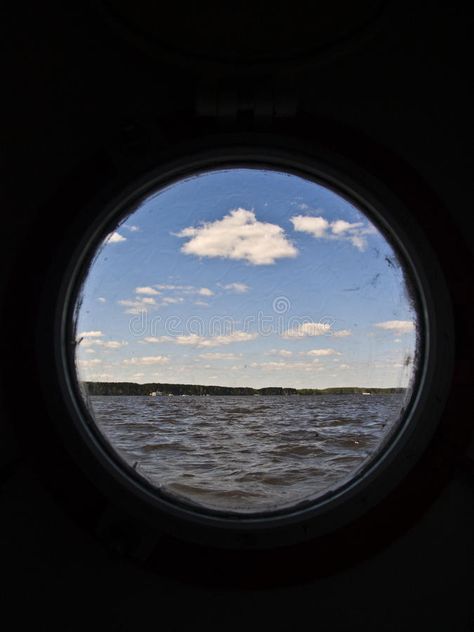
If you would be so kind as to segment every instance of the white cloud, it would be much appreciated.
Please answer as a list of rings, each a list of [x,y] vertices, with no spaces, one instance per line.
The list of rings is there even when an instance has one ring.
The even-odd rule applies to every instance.
[[[122,363],[125,365],[148,365],[165,364],[169,362],[169,358],[165,356],[159,356],[148,356],[136,357],[124,359]]]
[[[363,251],[366,249],[367,245],[367,241],[365,238],[358,235],[353,235],[350,239],[351,242],[358,250]]]
[[[98,339],[90,338],[82,338],[84,339],[79,339],[78,342],[80,345],[81,350],[84,350],[98,344],[99,340]]]
[[[299,232],[306,232],[317,238],[326,237],[328,229],[330,225],[326,219],[322,217],[315,217],[298,215],[291,218],[290,220],[293,224],[295,230]]]
[[[190,226],[177,233],[177,237],[190,238],[182,247],[181,251],[186,254],[207,257],[218,257],[239,260],[244,260],[254,265],[266,265],[275,263],[277,259],[287,257],[295,257],[298,252],[294,245],[286,238],[283,228],[275,224],[258,221],[254,212],[241,208],[233,210],[221,219],[195,227]]]
[[[135,290],[136,294],[149,295],[158,295],[161,293],[152,287],[148,286],[143,286],[145,287],[136,287]]]
[[[94,359],[86,360],[78,360],[77,364],[81,367],[87,368],[93,366],[95,366],[102,363],[102,360],[97,358],[92,358]]]
[[[190,295],[197,295],[205,297],[209,297],[215,294],[210,288],[206,287],[197,287],[190,285],[162,284],[157,284],[153,286],[161,290],[165,290],[172,291],[179,294]],[[179,298],[173,298],[169,297],[162,300],[165,302],[171,303],[174,302],[181,302],[185,299]]]
[[[95,350],[91,348],[87,348],[86,347],[85,352],[89,354],[94,354],[95,352]]]
[[[131,300],[125,299],[117,301],[119,304],[126,307],[125,313],[132,314],[139,314],[143,312],[148,312],[151,307],[157,307],[155,299],[146,297],[144,298],[140,298],[137,300]]]
[[[98,297],[97,300],[98,302],[102,303],[106,303],[106,298],[102,297]]]
[[[317,357],[322,356],[341,355],[340,352],[336,351],[335,349],[329,348],[323,348],[321,349],[314,349],[304,352],[300,352],[301,355],[312,356]]]
[[[224,285],[219,286],[226,290],[239,294],[245,293],[250,289],[248,285],[244,283],[238,282],[233,282],[235,283],[231,283]]]
[[[289,357],[293,355],[293,352],[285,349],[271,349],[270,351],[265,354],[268,355],[276,355],[284,357]]]
[[[113,381],[117,379],[117,377],[109,373],[98,373],[94,374],[88,374],[87,376],[88,380],[105,381],[109,380]]]
[[[135,225],[131,225],[125,224],[122,226],[131,232],[136,232],[140,231],[140,230],[139,226]]]
[[[346,330],[339,330],[332,332],[332,334],[333,336],[338,338],[340,337],[344,337],[351,336],[352,334],[351,330],[350,330],[344,329]]]
[[[117,232],[113,232],[106,237],[105,242],[105,243],[109,244],[110,243],[118,243],[126,241],[126,238],[121,235]]]
[[[103,332],[98,330],[96,331],[85,331],[78,334],[78,338],[96,338],[104,336]]]
[[[109,349],[116,349],[124,347],[128,344],[126,341],[120,341],[114,340],[104,341],[99,338],[89,337],[91,338],[86,338],[81,341],[81,349],[86,348],[85,350],[89,353],[93,352],[93,350],[89,348],[93,346]]]
[[[376,233],[375,228],[369,224],[364,227],[363,222],[359,222],[351,223],[341,219],[330,222],[321,216],[312,216],[298,215],[290,218],[296,232],[306,232],[316,238],[332,239],[348,241],[360,251],[364,251],[367,246],[367,241],[364,235]]]
[[[350,367],[350,365],[346,364],[340,364],[338,368],[343,369],[349,369]]]
[[[200,295],[209,297],[214,295],[214,292],[208,288],[204,287],[202,287],[196,292]]]
[[[309,323],[304,323],[288,330],[282,334],[282,338],[298,338],[310,336],[318,336],[325,335],[330,333],[331,327],[329,324],[325,323],[307,322]]]
[[[138,314],[161,308],[169,305],[182,303],[186,300],[179,294],[191,296],[195,295],[203,297],[209,297],[214,296],[214,291],[207,287],[196,287],[191,285],[161,284],[157,284],[152,286],[141,286],[135,288],[135,299],[126,299],[120,300],[117,302],[127,308],[124,313],[134,314]],[[197,305],[207,307],[208,303],[199,300],[193,303]],[[163,291],[173,292],[174,295],[163,296]],[[159,288],[159,291],[154,288]]]
[[[144,342],[151,343],[171,343],[181,345],[191,345],[199,348],[214,347],[231,344],[237,342],[244,342],[252,340],[257,337],[257,333],[248,333],[241,331],[236,331],[230,334],[206,337],[195,334],[171,336],[149,337],[143,338]]]
[[[242,354],[229,353],[211,352],[203,353],[198,356],[200,359],[209,360],[235,360],[241,358]]]
[[[318,366],[319,362],[319,359],[315,359],[310,362],[292,362],[284,361],[254,362],[250,364],[250,368],[255,368],[273,371],[283,370],[318,371],[323,370],[323,367]]]
[[[125,341],[121,341],[111,340],[109,341],[98,341],[97,344],[102,347],[104,348],[111,349],[116,349],[121,348],[128,345],[126,344],[129,344]]]
[[[156,288],[163,290],[191,290],[195,289],[193,286],[187,285],[163,284],[156,284]]]
[[[171,304],[176,304],[184,302],[184,298],[177,296],[161,296],[162,293],[149,286],[144,286],[135,288],[136,294],[135,299],[123,299],[118,301],[119,304],[127,308],[124,313],[133,314],[138,314],[152,310],[156,310]],[[160,295],[158,299],[154,299],[154,295]],[[193,288],[193,293],[198,293],[196,289]],[[177,286],[172,286],[173,290]]]
[[[336,235],[340,235],[348,232],[356,228],[360,228],[363,224],[362,222],[350,223],[344,220],[337,220],[331,223],[331,229],[332,233]]]
[[[381,329],[390,331],[394,331],[398,335],[409,332],[414,331],[415,325],[413,321],[399,320],[393,320],[391,321],[387,321],[376,323],[374,326]]]

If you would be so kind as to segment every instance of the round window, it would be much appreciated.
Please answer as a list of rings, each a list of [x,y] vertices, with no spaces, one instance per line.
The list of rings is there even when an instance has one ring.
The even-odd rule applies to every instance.
[[[208,156],[152,176],[129,191],[104,212],[83,243],[68,281],[68,296],[63,314],[63,354],[77,422],[93,450],[125,488],[162,512],[187,521],[241,529],[304,522],[342,507],[343,522],[350,499],[360,508],[370,504],[371,488],[391,487],[420,452],[436,420],[425,401],[436,369],[436,322],[430,318],[431,287],[416,261],[418,245],[404,231],[402,218],[321,167],[306,168],[291,161],[243,157],[235,159]]]

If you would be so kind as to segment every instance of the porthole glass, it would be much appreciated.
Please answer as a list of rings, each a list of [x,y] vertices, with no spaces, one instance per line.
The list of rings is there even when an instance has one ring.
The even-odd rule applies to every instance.
[[[383,226],[371,212],[332,186],[296,173],[265,167],[227,167],[199,171],[150,189],[116,212],[116,218],[93,246],[74,298],[74,371],[83,402],[94,431],[115,459],[163,498],[205,511],[245,514],[280,511],[314,501],[341,488],[379,458],[397,433],[415,389],[421,355],[420,318],[410,272],[387,226]]]

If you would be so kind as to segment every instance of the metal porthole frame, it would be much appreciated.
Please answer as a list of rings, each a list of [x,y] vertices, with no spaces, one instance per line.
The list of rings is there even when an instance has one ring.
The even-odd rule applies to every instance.
[[[438,425],[451,383],[454,353],[454,330],[449,295],[437,258],[409,209],[382,181],[341,155],[287,137],[251,134],[245,137],[226,135],[176,147],[171,158],[159,158],[155,168],[138,178],[125,176],[115,188],[116,196],[106,201],[106,193],[84,210],[88,221],[72,225],[58,258],[61,282],[54,290],[55,316],[53,335],[55,374],[41,376],[46,389],[55,381],[56,401],[50,405],[58,430],[79,465],[104,493],[150,527],[192,542],[214,547],[263,549],[297,544],[338,530],[354,522],[387,496],[410,472],[426,449]],[[103,238],[145,195],[198,171],[233,166],[258,166],[291,172],[330,187],[351,200],[386,232],[407,266],[416,289],[419,317],[422,324],[421,356],[414,395],[396,434],[377,459],[356,478],[327,496],[289,510],[258,515],[224,515],[220,512],[202,511],[160,496],[114,455],[96,433],[80,396],[72,362],[71,339],[74,305],[81,279],[97,246]]]

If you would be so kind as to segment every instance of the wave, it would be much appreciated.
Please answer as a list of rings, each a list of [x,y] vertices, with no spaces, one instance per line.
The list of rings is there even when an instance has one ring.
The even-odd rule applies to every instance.
[[[399,417],[404,394],[394,394],[368,398],[350,396],[313,396],[293,398],[267,397],[257,403],[241,397],[212,397],[160,398],[159,405],[146,398],[94,397],[91,406],[97,425],[109,442],[130,464],[139,463],[138,472],[144,471],[157,487],[177,497],[217,509],[236,511],[258,511],[310,499],[345,480],[375,453]]]

